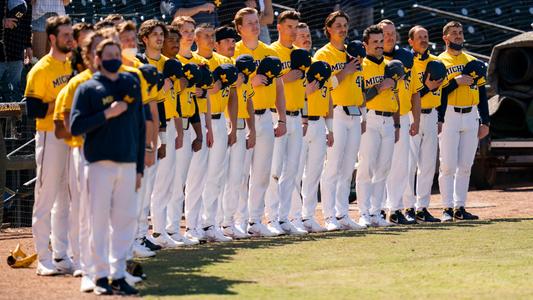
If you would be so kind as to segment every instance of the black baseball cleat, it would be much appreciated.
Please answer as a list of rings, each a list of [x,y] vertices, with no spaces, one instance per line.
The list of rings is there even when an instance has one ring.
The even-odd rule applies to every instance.
[[[407,208],[406,210],[405,208],[404,215],[405,217],[408,222],[412,222],[409,224],[418,224],[417,220],[416,219],[416,213],[414,208]]]
[[[383,220],[387,220],[387,216],[385,210],[381,210],[380,213]]]
[[[427,209],[428,208],[423,208],[422,210],[418,210],[416,213],[416,219],[420,221],[433,223],[434,222],[441,222],[441,220],[432,216]]]
[[[442,222],[452,222],[453,220],[454,212],[452,208],[450,206],[449,208],[445,208],[443,211],[442,218]]]
[[[389,222],[401,225],[408,225],[415,224],[415,223],[408,221],[405,217],[400,210],[397,210],[389,214],[388,219]]]
[[[121,278],[112,281],[111,286],[112,290],[117,294],[124,295],[134,295],[138,294],[138,290],[131,286],[126,282],[125,278]]]
[[[109,285],[109,281],[107,277],[103,277],[98,279],[97,279],[95,283],[95,287],[93,289],[93,293],[97,295],[112,295],[113,293],[112,287]]]
[[[143,237],[142,240],[141,245],[145,246],[147,248],[151,251],[157,251],[162,249],[162,247],[153,243],[145,237]]]
[[[460,207],[455,209],[453,213],[453,218],[459,220],[475,220],[479,219],[479,217],[468,212],[467,212],[463,206]]]

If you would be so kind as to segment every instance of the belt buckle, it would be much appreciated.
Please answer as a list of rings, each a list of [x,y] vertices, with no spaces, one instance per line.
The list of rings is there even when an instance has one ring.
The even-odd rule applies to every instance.
[[[361,116],[361,112],[358,106],[353,106],[354,105],[350,106],[345,106],[345,107],[347,111],[348,115],[353,116]]]
[[[237,121],[237,129],[240,130],[241,130],[245,129],[246,125],[245,120],[240,118],[238,118]]]

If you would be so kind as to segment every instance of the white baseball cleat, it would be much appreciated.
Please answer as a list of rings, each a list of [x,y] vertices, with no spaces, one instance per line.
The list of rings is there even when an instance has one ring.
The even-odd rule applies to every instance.
[[[248,232],[251,236],[258,237],[271,237],[275,236],[273,232],[272,232],[263,224],[259,222],[255,223],[250,223],[248,226]]]
[[[152,257],[156,255],[156,253],[155,252],[150,250],[142,245],[136,242],[134,242],[133,247],[133,256],[137,258],[143,258]]]
[[[196,245],[199,244],[199,240],[195,238],[194,239],[190,239],[182,235],[178,232],[178,233],[171,234],[170,237],[174,240],[179,242],[183,242],[186,246]]]
[[[146,237],[148,239],[153,243],[162,247],[163,248],[175,248],[180,247],[186,245],[182,242],[179,242],[172,239],[168,234],[164,233],[160,234],[155,233]],[[154,234],[158,235],[155,238]]]
[[[304,235],[308,233],[305,229],[301,228],[298,228],[293,224],[289,221],[288,220],[286,221],[280,222],[281,229],[286,233],[284,234],[293,235]]]
[[[348,217],[350,216],[346,215],[345,216],[337,220],[340,225],[342,230],[361,230],[366,228],[366,226],[363,226],[357,223],[350,218]]]
[[[46,261],[39,261],[38,264],[36,271],[37,275],[44,276],[51,276],[56,275],[61,273],[56,269],[56,268],[53,262],[48,260]]]
[[[231,237],[228,237],[223,234],[222,231],[216,229],[219,229],[212,225],[207,228],[207,230],[204,230],[205,238],[206,236],[207,241],[212,242],[229,242],[233,240]]]
[[[65,257],[61,259],[54,259],[54,265],[60,274],[73,274],[74,270],[74,266],[71,259],[69,257]]]
[[[125,272],[125,279],[128,284],[133,287],[136,284],[142,281],[143,279],[140,277],[134,276],[127,272]]]
[[[82,276],[81,281],[80,287],[80,291],[86,293],[92,292],[95,286],[94,282],[93,281],[90,277],[86,276]]]
[[[371,218],[369,215],[363,214],[360,218],[358,223],[360,226],[369,227],[372,225]]]
[[[267,229],[271,231],[274,237],[275,236],[279,236],[285,234],[284,230],[281,227],[279,222],[277,221],[270,221],[272,222],[268,222]]]
[[[74,268],[73,275],[75,277],[80,277],[84,274],[83,273],[81,269],[81,266],[79,262],[75,262],[74,265],[73,270]]]
[[[325,219],[325,227],[327,231],[336,231],[341,229],[341,225],[340,225],[335,217],[330,217]]]
[[[249,235],[241,230],[238,226],[232,225],[230,226],[223,226],[222,229],[222,233],[226,236],[230,237],[234,239],[242,239],[249,238]]]
[[[303,221],[303,225],[308,232],[313,232],[315,233],[322,232],[326,231],[326,228],[322,227],[314,218],[311,218]]]
[[[378,227],[388,227],[393,225],[393,223],[391,223],[382,218],[380,214],[378,215],[371,216],[371,226]]]

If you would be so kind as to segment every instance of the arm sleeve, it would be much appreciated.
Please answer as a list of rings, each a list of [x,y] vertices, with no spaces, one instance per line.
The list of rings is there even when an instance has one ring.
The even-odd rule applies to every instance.
[[[444,119],[447,106],[448,97],[448,93],[449,93],[447,89],[443,89],[441,93],[441,105],[437,108],[438,116],[438,122],[444,122]]]
[[[44,118],[46,117],[49,105],[48,103],[45,103],[40,99],[32,97],[26,97],[25,100],[26,100],[27,112],[28,117],[33,118]]]
[[[374,86],[370,88],[365,90],[364,91],[366,101],[370,101],[371,100],[378,95],[378,91],[376,87]]]
[[[138,120],[140,120],[138,125],[139,127],[139,140],[138,144],[137,155],[136,170],[138,174],[143,174],[144,170],[144,161],[146,142],[146,127],[145,123],[146,121],[145,117],[147,109],[149,111],[148,105],[140,105],[140,109],[138,111]]]
[[[145,121],[153,121],[153,119],[150,109],[149,104],[144,104],[143,107]]]
[[[181,94],[178,94],[177,97],[176,110],[178,114],[179,117],[182,117],[181,102],[181,98],[180,100]]]
[[[478,110],[480,115],[481,121],[482,124],[487,125],[490,123],[490,118],[489,114],[488,103],[487,94],[485,86],[480,86],[479,89],[479,99]]]
[[[87,88],[80,87],[76,92],[70,118],[71,120],[70,130],[73,135],[81,135],[91,131],[96,128],[102,126],[106,121],[104,111],[96,112],[92,111],[90,103],[92,96]]]
[[[166,118],[166,113],[164,105],[164,102],[161,102],[157,103],[158,112],[159,116],[160,124],[159,128],[163,129],[167,127]]]
[[[422,89],[420,91],[420,96],[421,98],[430,92],[427,86],[425,84]]]
[[[458,88],[458,85],[456,80],[455,79],[451,79],[448,84],[448,85],[442,88],[442,91],[448,93],[446,94],[450,94],[453,91]]]
[[[198,106],[197,101],[195,96],[194,98],[195,114],[194,112],[193,116],[189,117],[189,122],[192,124],[196,123],[200,123],[201,121],[200,119]]]

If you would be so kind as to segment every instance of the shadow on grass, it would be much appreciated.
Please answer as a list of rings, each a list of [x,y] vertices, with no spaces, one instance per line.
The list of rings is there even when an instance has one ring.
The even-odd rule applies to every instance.
[[[318,240],[357,237],[374,234],[385,235],[399,235],[405,232],[421,230],[447,230],[459,227],[468,228],[489,225],[494,223],[532,221],[533,218],[515,218],[480,220],[476,221],[428,224],[420,224],[412,226],[397,226],[385,228],[376,228],[360,231],[344,231],[321,233],[302,236],[288,236],[273,238],[256,238],[248,240],[242,240],[224,244],[216,243],[210,243],[192,247],[159,251],[156,257],[141,261],[144,270],[149,278],[141,287],[141,295],[146,296],[157,296],[208,295],[237,295],[232,289],[233,285],[246,284],[254,284],[254,281],[234,280],[228,278],[202,275],[203,268],[209,265],[230,262],[240,249],[261,249],[310,242]]]

